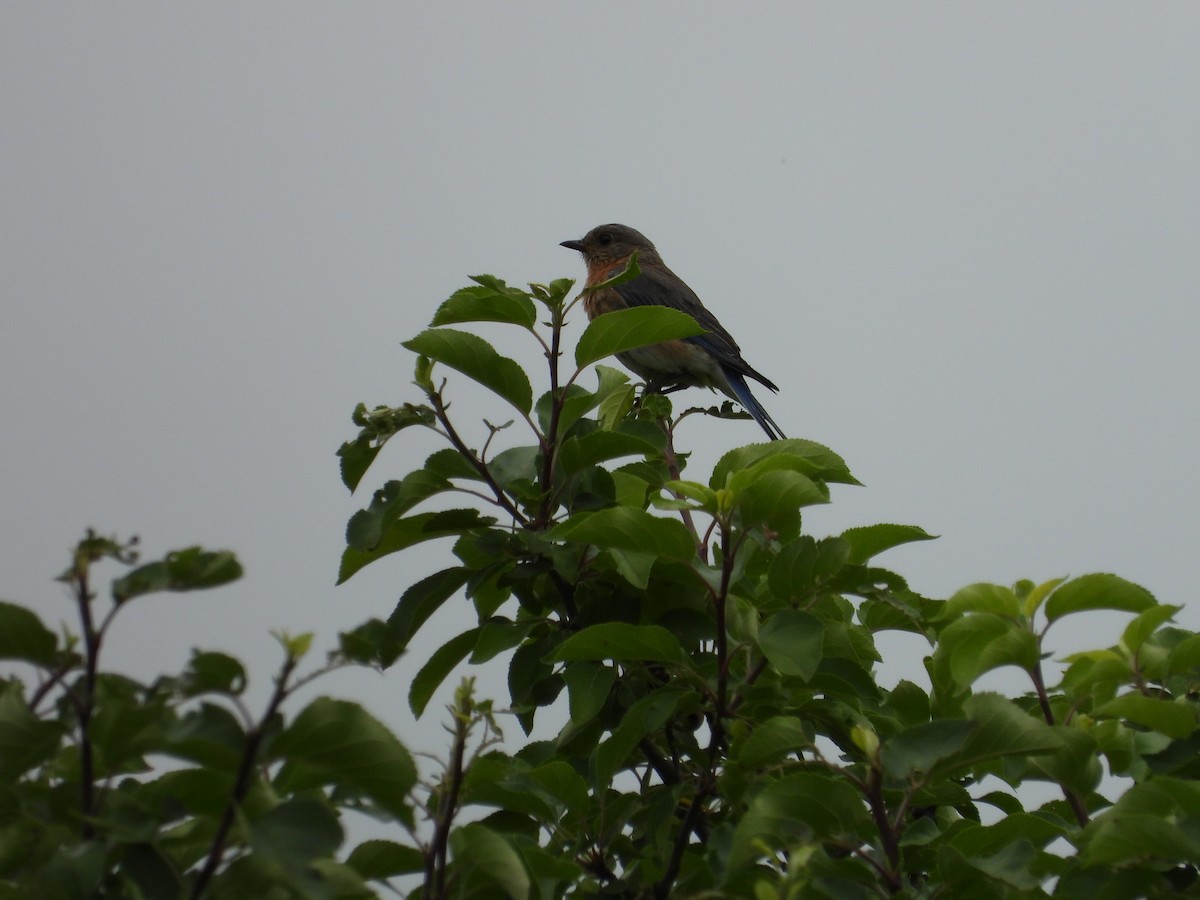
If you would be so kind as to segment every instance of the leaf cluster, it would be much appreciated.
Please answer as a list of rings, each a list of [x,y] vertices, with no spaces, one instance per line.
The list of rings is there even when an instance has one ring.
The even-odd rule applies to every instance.
[[[387,441],[420,426],[445,443],[419,466],[383,483],[349,520],[338,580],[431,540],[445,541],[454,563],[406,587],[395,607],[343,633],[327,663],[305,668],[312,635],[278,635],[283,654],[265,710],[248,709],[244,666],[223,652],[196,650],[181,673],[144,684],[103,670],[100,651],[117,615],[156,594],[214,588],[241,575],[235,556],[191,547],[138,566],[134,545],[87,533],[62,577],[78,610],[78,634],[53,634],[28,608],[0,602],[0,657],[35,673],[0,683],[0,897],[362,897],[410,889],[409,897],[620,898],[1129,897],[1200,894],[1199,636],[1171,623],[1178,610],[1114,574],[967,586],[946,600],[924,597],[876,559],[894,547],[934,537],[915,525],[872,524],[825,536],[808,533],[803,511],[858,483],[839,455],[812,440],[782,440],[730,449],[704,478],[684,478],[688,457],[676,444],[691,416],[743,417],[731,404],[675,412],[670,399],[602,362],[612,355],[701,333],[690,316],[653,306],[605,314],[586,325],[570,357],[563,332],[579,304],[567,279],[521,289],[482,275],[440,305],[429,328],[409,341],[418,396],[398,406],[355,409],[356,435],[339,450],[343,483],[359,489]],[[447,711],[448,753],[437,776],[423,785],[402,743],[359,704],[321,696],[293,712],[295,690],[337,665],[388,667],[408,651],[423,658],[406,696],[417,717],[452,674],[494,659],[508,668],[502,698],[482,697],[472,678],[461,680]],[[903,630],[928,646],[924,677],[881,684],[878,634]],[[1104,610],[1129,616],[1117,641],[1052,662],[1055,637]],[[467,327],[484,322],[526,335],[545,372],[537,378]],[[502,424],[463,422],[450,400],[464,378],[494,395]],[[396,833],[347,848],[344,815],[363,811]],[[470,625],[434,649],[427,635],[452,609]],[[97,564],[122,567],[103,602],[93,588]],[[981,689],[979,679],[1001,668],[1014,676],[1009,694]],[[503,744],[499,723],[512,720],[528,739]],[[557,730],[552,739],[532,740],[534,725]]]
[[[437,686],[459,667],[504,656],[508,663],[508,709],[527,734],[551,706],[561,727],[554,739],[482,754],[456,778],[456,806],[439,812],[439,828],[456,835],[458,809],[493,810],[461,831],[504,857],[506,876],[480,867],[474,852],[449,856],[448,872],[507,896],[938,896],[969,888],[993,897],[1080,896],[1104,882],[1135,893],[1177,892],[1195,879],[1197,812],[1188,781],[1195,769],[1197,638],[1167,624],[1174,612],[1137,586],[1107,573],[1013,586],[971,585],[944,601],[923,597],[875,558],[895,546],[933,537],[916,526],[879,523],[821,537],[804,533],[803,509],[830,501],[832,486],[858,484],[840,456],[814,441],[782,440],[730,450],[703,481],[683,478],[687,455],[676,450],[676,429],[690,414],[738,415],[728,407],[675,413],[668,398],[630,384],[622,373],[597,363],[610,355],[694,333],[675,311],[648,307],[609,313],[586,325],[571,365],[562,360],[561,333],[574,306],[567,282],[521,290],[484,276],[443,303],[428,330],[405,345],[418,354],[415,383],[425,396],[404,421],[436,430],[448,444],[403,478],[387,482],[350,522],[340,577],[428,539],[448,538],[458,563],[408,588],[385,623],[393,651],[404,652],[445,603],[470,604],[475,622],[431,654],[409,688],[410,706],[420,716]],[[1135,613],[1118,646],[1068,658],[1059,684],[1047,685],[1052,627],[1099,609]],[[492,390],[511,410],[514,429],[489,428],[481,446],[473,446],[449,411],[452,379],[439,378],[446,367]],[[522,366],[453,324],[503,322],[529,333],[547,362],[549,389],[536,398]],[[928,642],[927,685],[878,683],[876,634],[904,630]],[[1029,690],[1013,697],[975,689],[979,677],[1002,666],[1019,672]],[[1116,801],[1101,793],[1104,775],[1132,778],[1135,785]],[[454,509],[414,511],[435,494],[467,499]],[[343,459],[380,443],[365,431],[342,449]],[[1032,783],[1050,783],[1062,796],[1038,804]],[[595,388],[582,386],[587,366],[595,365]]]
[[[26,666],[33,676],[0,679],[0,898],[95,898],[278,897],[353,898],[375,896],[369,882],[421,870],[422,858],[414,848],[391,841],[367,841],[339,860],[344,841],[343,813],[352,809],[413,827],[416,766],[396,737],[358,704],[319,696],[290,717],[282,707],[297,688],[346,660],[339,656],[303,675],[297,673],[313,635],[277,635],[283,657],[266,710],[257,715],[246,706],[247,674],[241,662],[220,651],[194,650],[182,672],[146,683],[102,669],[102,646],[118,615],[160,593],[210,589],[240,578],[242,569],[233,553],[190,547],[138,566],[135,544],[88,533],[73,551],[71,565],[60,577],[71,593],[79,619],[79,633],[55,634],[27,607],[0,601],[0,658]],[[102,597],[95,588],[97,566],[106,562],[123,568]]]

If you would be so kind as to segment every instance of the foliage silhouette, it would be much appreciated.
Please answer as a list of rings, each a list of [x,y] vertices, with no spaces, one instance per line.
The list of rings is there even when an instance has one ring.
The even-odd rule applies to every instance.
[[[732,403],[681,411],[601,361],[637,345],[695,334],[697,323],[673,310],[642,308],[598,317],[566,355],[563,330],[577,302],[567,279],[520,289],[483,275],[442,303],[428,329],[409,341],[419,397],[398,406],[355,409],[356,436],[339,450],[343,483],[359,489],[383,445],[414,426],[435,431],[447,444],[411,471],[385,483],[349,521],[338,581],[429,540],[450,539],[456,564],[407,586],[395,608],[340,634],[337,654],[305,669],[311,635],[277,635],[284,654],[266,710],[256,716],[242,702],[247,673],[232,656],[198,649],[180,673],[145,685],[102,670],[100,651],[117,614],[153,592],[215,588],[241,575],[233,554],[190,548],[138,567],[134,545],[88,532],[63,576],[79,612],[79,636],[51,633],[27,607],[0,603],[0,653],[15,669],[0,685],[0,897],[371,897],[390,887],[422,897],[952,897],[1119,897],[1194,894],[1200,851],[1197,714],[1200,636],[1169,624],[1177,610],[1114,574],[967,586],[945,601],[923,597],[875,559],[893,547],[933,537],[915,525],[873,524],[823,538],[804,532],[803,510],[858,482],[838,454],[812,440],[782,440],[729,450],[704,481],[683,478],[688,455],[676,448],[678,425],[693,415],[746,418]],[[507,660],[507,698],[481,698],[472,678],[461,680],[448,711],[450,742],[442,771],[427,785],[399,740],[357,703],[321,697],[290,713],[294,690],[337,665],[387,667],[408,651],[425,660],[407,691],[416,716],[463,663]],[[1054,686],[1044,665],[1063,620],[1100,610],[1125,611],[1131,619],[1114,645],[1070,656]],[[880,685],[876,634],[905,630],[928,641],[927,682]],[[476,447],[449,407],[462,378],[490,390],[500,411]],[[539,377],[465,327],[480,323],[523,331],[546,364]],[[394,838],[346,847],[341,815],[358,809],[396,827]],[[473,610],[471,626],[430,653],[426,629],[448,603]],[[554,705],[555,739],[503,745],[499,723],[511,717],[527,735]],[[1013,668],[1029,687],[1013,697],[974,689],[983,674]],[[99,560],[126,567],[103,610],[93,582]]]

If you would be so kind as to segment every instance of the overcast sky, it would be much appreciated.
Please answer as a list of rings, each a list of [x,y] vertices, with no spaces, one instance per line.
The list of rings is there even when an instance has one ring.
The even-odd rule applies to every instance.
[[[194,543],[236,550],[248,570],[242,583],[212,593],[143,599],[116,621],[106,663],[141,678],[178,669],[192,646],[227,650],[253,663],[260,697],[279,656],[268,629],[316,630],[320,649],[368,616],[387,617],[405,586],[448,563],[445,547],[395,556],[334,587],[345,521],[386,478],[403,475],[437,445],[428,437],[399,438],[382,455],[357,498],[341,487],[334,451],[353,434],[352,406],[413,401],[412,358],[400,346],[470,274],[488,272],[518,283],[584,274],[580,258],[557,244],[610,220],[640,228],[739,341],[748,360],[783,388],[763,401],[785,431],[835,448],[866,487],[835,487],[833,504],[806,517],[816,536],[882,520],[918,524],[943,537],[883,556],[922,593],[943,598],[967,583],[1115,571],[1172,604],[1191,604],[1200,494],[1197,337],[1200,332],[1200,5],[1155,3],[655,4],[8,3],[0,5],[0,461],[0,598],[33,604],[50,623],[72,616],[56,575],[85,527],[143,537],[147,557]],[[443,746],[435,705],[417,727],[406,716],[407,684],[436,642],[430,637],[385,675],[342,672],[316,689],[362,701],[419,750]],[[702,481],[723,451],[760,438],[753,422],[691,421],[681,439],[696,450],[687,474]],[[1052,630],[1049,649],[1114,644],[1121,619]],[[891,641],[883,681],[920,676],[920,642]],[[462,395],[455,409],[476,440],[497,408]],[[450,602],[430,627],[443,639],[470,626],[467,604]],[[536,368],[537,349],[515,342],[504,349]]]

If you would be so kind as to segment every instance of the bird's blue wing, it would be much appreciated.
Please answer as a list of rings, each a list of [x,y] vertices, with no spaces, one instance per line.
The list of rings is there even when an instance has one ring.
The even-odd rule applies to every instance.
[[[737,343],[711,312],[707,310],[694,292],[677,276],[664,266],[646,266],[637,277],[613,287],[628,306],[656,305],[677,309],[690,314],[707,333],[685,339],[703,348],[715,358],[727,375],[738,373],[753,378],[774,391],[779,391],[777,386],[750,366],[743,358]]]
[[[765,431],[770,439],[783,439],[785,435],[766,410],[753,394],[743,375],[738,372],[725,369],[725,374],[731,390],[745,409]]]

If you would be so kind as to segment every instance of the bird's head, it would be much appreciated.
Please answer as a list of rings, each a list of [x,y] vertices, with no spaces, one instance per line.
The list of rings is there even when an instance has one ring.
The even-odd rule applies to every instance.
[[[590,269],[602,268],[607,264],[625,261],[635,250],[642,262],[661,262],[652,242],[638,231],[628,226],[617,224],[607,224],[593,228],[582,239],[562,241],[561,246],[578,251],[582,254]]]

